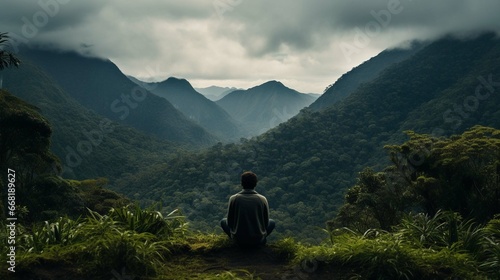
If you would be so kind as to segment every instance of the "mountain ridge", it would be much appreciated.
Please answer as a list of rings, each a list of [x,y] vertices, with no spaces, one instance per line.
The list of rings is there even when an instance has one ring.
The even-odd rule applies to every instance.
[[[313,103],[308,107],[317,111],[322,110],[344,99],[351,93],[357,89],[363,84],[371,81],[378,77],[384,69],[395,63],[397,63],[406,59],[420,50],[428,43],[422,42],[412,41],[408,47],[400,48],[387,49],[350,70],[341,76],[335,83],[331,84],[326,88],[324,93]]]
[[[5,88],[15,96],[35,106],[41,110],[41,114],[49,120],[53,129],[51,150],[61,159],[63,167],[63,175],[68,178],[84,179],[89,178],[106,177],[112,180],[119,177],[126,172],[136,173],[140,167],[135,161],[154,163],[159,161],[160,156],[166,157],[181,146],[145,134],[135,129],[110,120],[83,106],[68,94],[46,73],[28,59],[21,57],[23,63],[16,69],[12,69],[4,73],[5,83]]]
[[[203,88],[195,88],[195,90],[202,94],[212,101],[216,101],[222,98],[231,92],[235,90],[239,90],[241,88],[231,87],[210,86],[209,87]]]
[[[84,57],[76,53],[66,52],[62,53],[53,51],[30,49],[22,49],[20,55],[27,58],[35,63],[51,76],[64,90],[84,106],[107,118],[138,129],[149,134],[174,142],[196,146],[204,146],[216,143],[217,139],[202,128],[189,120],[166,100],[158,97],[147,90],[138,86],[122,73],[118,67],[109,60]]]
[[[218,105],[194,89],[188,80],[182,78],[170,77],[163,81],[154,83],[148,83],[140,82],[137,84],[149,89],[154,94],[167,100],[186,117],[207,130],[221,141],[226,142],[233,142],[247,135],[240,129],[240,125],[223,109]]]
[[[314,101],[314,97],[306,94],[301,93],[284,85],[278,81],[272,80],[245,90],[239,90],[233,91],[221,99],[216,102],[234,118],[238,121],[244,124],[248,131],[254,136],[264,132],[269,129],[274,127],[294,116],[302,109],[308,106]]]

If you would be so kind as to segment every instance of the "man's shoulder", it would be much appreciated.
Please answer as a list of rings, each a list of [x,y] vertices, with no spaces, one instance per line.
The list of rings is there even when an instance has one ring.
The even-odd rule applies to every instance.
[[[258,194],[257,195],[261,200],[266,202],[267,204],[267,199],[264,195]]]
[[[239,192],[230,196],[230,199],[235,199],[238,197],[242,196],[249,197],[257,197],[260,199],[267,200],[266,197],[253,190],[243,190]]]
[[[262,201],[267,203],[267,198],[263,195],[256,192],[252,193],[248,193],[244,195],[248,195],[252,197],[253,197],[253,199]]]
[[[254,195],[260,198],[264,198],[265,200],[265,196],[261,194],[257,193]]]

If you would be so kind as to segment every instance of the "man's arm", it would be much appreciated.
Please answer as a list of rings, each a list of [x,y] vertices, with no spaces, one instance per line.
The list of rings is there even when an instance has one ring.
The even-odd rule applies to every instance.
[[[235,200],[233,196],[231,196],[229,200],[228,207],[228,212],[227,217],[228,221],[228,225],[230,229],[233,229],[236,222],[235,220],[234,207],[234,202]]]
[[[264,213],[264,220],[266,227],[269,223],[269,205],[267,199],[264,197],[263,196],[265,206]]]

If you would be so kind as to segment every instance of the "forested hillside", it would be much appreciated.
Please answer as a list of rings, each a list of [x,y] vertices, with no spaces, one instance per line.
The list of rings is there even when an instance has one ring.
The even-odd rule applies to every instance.
[[[426,43],[418,42],[412,42],[407,46],[401,47],[384,51],[374,57],[355,67],[351,70],[343,75],[334,83],[328,86],[323,94],[312,104],[308,107],[314,110],[321,110],[327,108],[343,99],[356,90],[364,83],[370,82],[374,79],[384,70],[393,64],[404,60],[408,58],[424,47]]]
[[[107,184],[107,180],[103,178],[80,181],[62,179],[59,175],[64,167],[62,162],[51,150],[51,137],[54,130],[49,121],[40,114],[40,109],[12,95],[7,90],[0,90],[0,143],[0,169],[5,170],[0,177],[0,195],[3,201],[7,201],[7,190],[16,197],[17,204],[2,204],[0,208],[0,215],[4,221],[7,214],[7,209],[16,214],[25,226],[36,221],[53,219],[62,216],[77,217],[85,213],[87,208],[103,213],[107,212],[111,207],[122,206],[130,202],[122,196],[103,188]],[[6,174],[10,174],[8,179]]]
[[[165,215],[153,208],[144,209],[122,205],[128,202],[118,195],[101,188],[102,180],[71,181],[55,176],[58,168],[57,158],[49,152],[51,126],[38,112],[37,108],[1,90],[0,103],[3,109],[0,113],[0,163],[10,173],[7,188],[0,181],[1,191],[8,188],[10,194],[15,187],[16,198],[25,203],[8,209],[22,219],[17,225],[17,231],[11,230],[12,222],[8,225],[2,223],[11,233],[1,231],[2,240],[19,233],[15,247],[4,246],[2,252],[10,257],[9,270],[1,270],[0,275],[14,279],[37,278],[41,276],[104,279],[112,276],[163,279],[195,278],[212,279],[253,279],[258,276],[264,279],[275,279],[276,275],[325,278],[379,277],[393,279],[417,277],[421,279],[446,279],[452,277],[468,279],[494,279],[498,275],[500,251],[500,222],[498,215],[500,198],[498,176],[499,142],[500,130],[477,126],[462,134],[448,138],[439,138],[407,132],[412,139],[401,145],[387,146],[392,164],[382,172],[376,173],[369,169],[361,172],[356,185],[349,189],[340,213],[324,232],[330,237],[320,245],[312,246],[285,237],[263,248],[247,251],[236,248],[224,234],[196,233],[189,229],[185,219],[175,210]],[[3,204],[0,213],[6,219]]]
[[[499,97],[495,94],[500,66],[498,60],[500,47],[499,40],[492,35],[485,35],[472,40],[465,41],[451,38],[441,39],[424,48],[408,59],[386,68],[375,81],[364,84],[343,101],[321,112],[304,111],[296,117],[261,136],[237,145],[217,145],[202,153],[180,155],[169,162],[117,181],[113,188],[138,197],[145,203],[160,201],[167,207],[181,207],[193,225],[203,228],[216,228],[219,220],[225,213],[227,197],[238,190],[238,176],[242,170],[252,170],[260,176],[259,191],[267,196],[270,202],[273,216],[282,222],[279,232],[289,234],[302,234],[310,236],[329,219],[333,218],[343,199],[345,189],[354,184],[357,173],[368,165],[378,169],[388,166],[389,160],[382,148],[386,143],[401,143],[406,139],[403,130],[411,129],[421,133],[441,132],[446,135],[461,133],[476,123],[500,128],[500,120],[498,110]],[[453,129],[443,129],[451,124]],[[481,91],[475,92],[481,84]]]
[[[63,53],[54,51],[31,50],[27,49],[21,52],[22,56],[28,59],[41,68],[57,82],[63,90],[88,109],[112,120],[169,141],[196,146],[207,146],[217,142],[215,137],[187,118],[166,100],[150,93],[147,89],[141,88],[131,81],[110,61],[96,58],[84,57],[75,53]]]
[[[261,134],[296,115],[302,109],[310,105],[315,99],[313,96],[301,93],[287,87],[280,82],[276,81],[270,81],[246,90],[235,90],[216,102],[220,106],[225,110],[236,120],[241,123],[247,135],[254,136]]]
[[[16,96],[38,107],[42,115],[51,123],[53,132],[51,150],[60,158],[63,169],[63,175],[68,178],[77,178],[81,179],[101,177],[105,177],[112,180],[119,177],[124,173],[135,173],[140,169],[141,165],[153,163],[162,160],[175,150],[179,146],[144,134],[135,129],[123,125],[105,118],[82,106],[57,85],[57,83],[40,69],[27,60],[23,60],[21,65],[17,68],[4,73],[4,87]]]
[[[359,232],[374,228],[390,231],[409,213],[414,212],[437,216],[444,211],[454,212],[461,218],[483,224],[494,218],[500,211],[500,171],[498,163],[500,156],[500,130],[488,127],[475,126],[462,134],[447,138],[429,136],[408,131],[409,140],[400,145],[388,145],[384,148],[389,152],[390,164],[379,173],[368,168],[359,173],[356,184],[347,191],[344,204],[335,219],[330,224],[330,228],[348,227]]]

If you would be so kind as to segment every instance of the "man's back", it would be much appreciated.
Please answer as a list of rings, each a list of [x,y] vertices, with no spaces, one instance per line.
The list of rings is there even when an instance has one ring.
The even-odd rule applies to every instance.
[[[266,237],[267,233],[266,229],[269,222],[269,206],[266,198],[253,190],[246,190],[246,189],[232,196],[229,201],[228,220],[228,224],[231,230],[231,235],[237,240],[245,240],[250,243],[259,242]]]
[[[261,245],[266,244],[266,237],[272,232],[275,227],[275,221],[269,218],[269,206],[266,198],[255,191],[254,189],[257,184],[257,176],[253,173],[249,171],[243,173],[241,176],[242,191],[230,197],[227,218],[221,219],[221,226],[224,231],[230,238],[235,240],[239,245]]]

